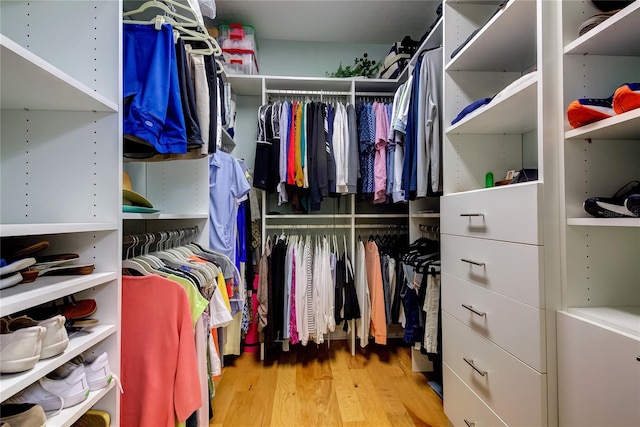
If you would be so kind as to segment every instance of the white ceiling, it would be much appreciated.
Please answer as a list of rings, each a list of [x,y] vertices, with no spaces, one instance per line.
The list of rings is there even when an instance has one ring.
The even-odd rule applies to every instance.
[[[405,35],[409,35],[415,40],[419,40],[436,18],[436,10],[440,0],[297,0],[280,1],[258,0],[216,0],[217,17],[215,23],[219,24],[240,23],[253,26],[258,39],[356,43],[365,43],[384,44],[402,40]]]

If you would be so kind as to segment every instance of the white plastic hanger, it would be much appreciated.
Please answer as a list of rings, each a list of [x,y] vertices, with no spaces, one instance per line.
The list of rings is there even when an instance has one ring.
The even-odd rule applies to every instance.
[[[195,13],[191,8],[181,4],[172,0],[165,0],[161,1],[157,0],[149,0],[141,5],[139,8],[129,11],[123,13],[122,17],[127,17],[139,14],[149,9],[159,9],[164,12],[165,16],[169,16],[172,17],[183,26],[200,27],[200,24]],[[182,14],[169,8],[165,3],[167,3],[182,9],[186,14]],[[126,20],[122,22],[134,23],[136,21],[128,21]],[[144,21],[139,21],[135,23],[144,23]]]

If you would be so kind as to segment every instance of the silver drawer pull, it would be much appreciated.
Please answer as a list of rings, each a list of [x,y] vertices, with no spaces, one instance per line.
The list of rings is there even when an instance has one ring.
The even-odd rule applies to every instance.
[[[470,305],[461,304],[462,306],[463,307],[468,310],[479,316],[484,317],[486,316],[486,312],[480,312],[475,309]]]
[[[484,219],[484,213],[464,213],[459,215],[462,217],[483,217]]]
[[[475,427],[475,422],[468,421],[467,419],[464,419],[465,424],[469,427]]]
[[[484,266],[487,264],[483,262],[479,262],[467,259],[461,258],[461,261],[464,262],[475,265],[480,266]]]
[[[463,360],[468,364],[478,373],[482,376],[486,376],[487,372],[488,371],[483,371],[479,369],[479,368],[475,366],[474,361],[463,357]]]

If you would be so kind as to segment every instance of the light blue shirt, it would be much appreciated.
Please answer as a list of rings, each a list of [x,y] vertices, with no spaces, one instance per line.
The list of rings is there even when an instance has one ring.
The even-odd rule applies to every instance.
[[[238,161],[231,155],[219,150],[210,156],[210,168],[209,181],[210,197],[209,210],[210,232],[210,249],[225,255],[230,259],[234,259],[236,247],[236,221],[238,206],[238,200],[247,195],[251,188]]]

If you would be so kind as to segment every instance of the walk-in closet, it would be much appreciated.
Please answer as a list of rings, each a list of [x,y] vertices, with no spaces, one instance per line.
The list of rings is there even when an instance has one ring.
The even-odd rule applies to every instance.
[[[1,0],[0,9],[0,427],[108,427],[479,426],[640,427],[640,57],[640,0],[382,0],[378,1],[128,0]]]

